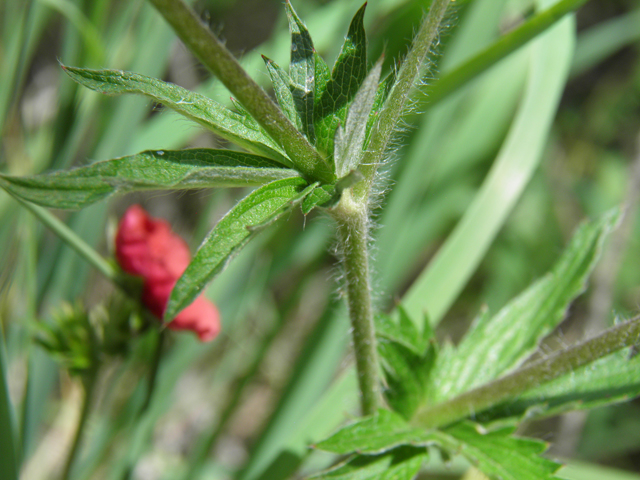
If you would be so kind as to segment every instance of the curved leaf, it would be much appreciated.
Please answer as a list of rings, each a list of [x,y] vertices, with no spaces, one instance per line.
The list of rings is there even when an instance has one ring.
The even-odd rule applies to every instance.
[[[619,209],[614,209],[597,221],[584,223],[577,231],[569,245],[550,273],[532,285],[492,317],[486,314],[480,315],[452,355],[440,357],[433,375],[434,384],[430,390],[437,401],[441,401],[492,380],[512,369],[525,360],[537,347],[539,342],[562,321],[571,302],[586,289],[587,280],[600,255],[604,242],[621,217]]]
[[[291,58],[289,75],[291,80],[291,94],[302,125],[302,130],[311,143],[315,143],[314,122],[315,65],[316,58],[314,46],[309,32],[292,7],[290,2],[286,2],[285,6],[289,22],[291,37]]]
[[[279,179],[299,176],[297,171],[285,168],[270,159],[247,153],[227,150],[199,149],[174,151],[148,151],[129,156],[99,162],[86,166],[44,175],[25,177],[0,176],[0,186],[18,197],[43,206],[65,209],[80,209],[114,194],[133,191],[163,189],[193,189],[219,187],[255,186]]]
[[[254,153],[273,159],[284,165],[291,166],[291,162],[273,140],[251,119],[229,110],[225,107],[203,95],[190,91],[179,86],[142,75],[118,70],[93,70],[64,66],[61,66],[72,79],[90,89],[109,95],[116,95],[128,93],[142,94],[211,130],[218,135]]]
[[[487,430],[481,425],[470,422],[460,422],[442,431],[433,431],[432,436],[445,449],[454,454],[461,454],[492,480],[553,480],[557,478],[553,475],[562,465],[539,456],[547,449],[547,444],[539,440],[511,436],[515,429],[511,427],[505,427],[493,430]]]
[[[242,199],[214,228],[203,241],[192,261],[174,287],[165,312],[165,319],[172,319],[184,308],[191,303],[210,280],[223,270],[230,258],[240,250],[249,240],[251,236],[272,223],[291,208],[302,201],[310,192],[316,188],[317,184],[308,185],[304,179],[299,177],[278,180],[263,186]]]

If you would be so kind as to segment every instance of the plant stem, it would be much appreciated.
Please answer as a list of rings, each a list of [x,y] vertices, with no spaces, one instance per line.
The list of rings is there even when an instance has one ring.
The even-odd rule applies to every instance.
[[[147,389],[145,395],[144,401],[140,409],[136,415],[137,419],[137,429],[146,428],[143,418],[150,406],[157,382],[159,368],[161,361],[164,342],[166,335],[166,329],[162,329],[159,333],[156,340],[156,344],[154,350],[152,362],[147,379]],[[135,459],[133,459],[126,468],[121,479],[126,480],[131,479],[135,466]]]
[[[518,27],[503,36],[464,63],[442,77],[434,83],[428,85],[422,89],[423,93],[422,100],[416,108],[421,112],[426,105],[430,107],[478,76],[496,63],[534,38],[560,20],[567,14],[577,9],[588,0],[562,0],[551,7],[537,14]]]
[[[423,428],[434,428],[449,424],[482,411],[516,396],[544,383],[567,374],[598,359],[626,347],[634,346],[640,342],[640,316],[609,329],[595,337],[568,348],[522,368],[513,373],[439,404],[421,409],[416,413],[412,423]]]
[[[84,435],[84,431],[91,407],[97,378],[97,368],[90,370],[82,383],[84,391],[84,395],[80,417],[73,441],[71,449],[67,458],[61,480],[69,480],[72,468],[79,452],[82,439]]]
[[[380,404],[380,391],[379,368],[371,301],[371,292],[368,259],[368,211],[366,203],[356,201],[352,196],[351,190],[345,190],[339,205],[331,212],[338,223],[338,235],[346,285],[348,306],[352,329],[353,343],[359,386],[361,394],[361,407],[363,415],[374,414]]]
[[[327,163],[287,118],[266,93],[247,73],[227,49],[200,20],[192,8],[181,0],[149,0],[171,26],[182,41],[199,59],[236,97],[262,127],[286,152],[296,167],[307,177],[325,182],[332,182],[335,176]]]
[[[255,377],[264,363],[264,360],[276,337],[280,333],[284,318],[280,317],[280,321],[276,321],[271,329],[253,350],[257,352],[246,371],[230,383],[230,395],[225,399],[225,403],[219,408],[221,412],[216,425],[204,439],[196,445],[189,461],[189,466],[182,479],[187,480],[198,478],[199,473],[202,469],[209,454],[218,441],[221,435],[226,429],[241,404],[241,399],[247,387]]]
[[[420,77],[423,64],[439,34],[440,26],[451,0],[433,0],[428,13],[421,25],[415,37],[411,48],[406,56],[398,73],[396,81],[387,99],[371,134],[371,140],[366,152],[364,153],[360,169],[366,179],[353,189],[360,198],[367,198],[378,166],[396,129],[401,116],[405,114],[405,110],[410,94]]]
[[[14,199],[30,211],[44,224],[48,227],[68,245],[72,248],[82,257],[86,260],[108,279],[117,285],[121,285],[121,281],[117,271],[114,267],[81,238],[66,225],[45,209],[23,200],[16,196],[12,195]]]

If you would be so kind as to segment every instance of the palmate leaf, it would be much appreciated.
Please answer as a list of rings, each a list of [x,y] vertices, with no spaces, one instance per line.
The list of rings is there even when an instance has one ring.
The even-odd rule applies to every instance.
[[[256,186],[280,179],[300,176],[297,171],[283,167],[272,160],[252,154],[237,151],[206,149],[189,149],[176,151],[146,151],[134,155],[98,162],[74,169],[29,177],[15,177],[0,175],[0,186],[18,197],[43,206],[65,209],[80,209],[116,193],[146,190],[169,189],[196,189],[216,187]]]
[[[330,156],[334,151],[334,135],[338,125],[344,125],[346,118],[348,104],[355,96],[367,74],[367,58],[366,54],[367,44],[363,21],[366,4],[357,11],[351,22],[347,36],[331,73],[331,77],[325,85],[316,90],[316,94],[314,110],[314,118],[317,149]],[[322,70],[324,66],[320,65],[316,70]],[[319,82],[318,73],[316,73],[316,82]]]
[[[142,94],[211,130],[218,135],[256,154],[270,158],[286,166],[291,166],[292,162],[288,159],[283,151],[252,119],[231,111],[220,104],[204,96],[170,83],[163,82],[157,79],[129,72],[114,70],[93,70],[62,66],[66,73],[75,81],[93,90],[109,95],[115,95],[129,93]]]
[[[428,456],[425,448],[400,447],[382,455],[355,456],[329,470],[313,476],[309,479],[320,480],[412,480],[418,472],[423,462],[427,460]]]
[[[430,390],[433,394],[431,401],[441,401],[488,382],[516,367],[536,349],[539,341],[562,321],[570,304],[585,288],[587,280],[599,256],[605,240],[620,218],[620,211],[615,209],[596,221],[584,223],[576,232],[569,245],[550,273],[535,283],[492,317],[485,313],[480,316],[457,348],[446,355],[440,355],[432,376],[433,384]]]
[[[488,430],[475,423],[465,421],[460,422],[441,431],[434,431],[431,436],[442,448],[452,453],[462,455],[492,480],[553,480],[557,478],[553,475],[562,465],[539,456],[547,449],[547,444],[541,441],[532,439],[511,436],[515,427],[505,427],[493,430]]]
[[[184,308],[192,302],[210,280],[224,269],[229,260],[249,241],[250,237],[274,221],[304,199],[312,191],[316,188],[317,184],[310,185],[303,179],[299,177],[278,180],[260,187],[243,199],[225,215],[203,241],[191,262],[174,287],[165,312],[165,319],[171,320]]]

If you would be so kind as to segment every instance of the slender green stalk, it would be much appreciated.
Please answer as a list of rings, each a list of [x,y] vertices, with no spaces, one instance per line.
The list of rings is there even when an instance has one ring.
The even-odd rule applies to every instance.
[[[380,405],[380,390],[379,367],[371,300],[371,293],[368,257],[368,210],[366,205],[353,199],[350,191],[346,190],[343,194],[340,204],[332,213],[338,224],[338,236],[344,272],[344,279],[347,292],[347,300],[352,329],[353,344],[361,398],[362,415],[372,415]]]
[[[522,368],[513,373],[456,397],[451,400],[429,407],[419,409],[412,422],[414,425],[426,428],[438,427],[452,423],[505,401],[544,383],[567,374],[598,359],[626,347],[637,345],[640,341],[640,316],[611,328],[591,339],[582,342]]]
[[[71,472],[77,456],[79,452],[87,421],[91,407],[95,391],[98,369],[94,368],[88,372],[82,383],[84,391],[84,395],[81,413],[71,448],[67,457],[61,480],[69,480],[71,477]]]
[[[205,439],[196,446],[189,460],[189,466],[182,479],[187,480],[196,479],[211,451],[216,444],[220,436],[224,432],[241,404],[240,400],[244,394],[247,387],[255,377],[264,363],[265,358],[276,337],[281,332],[282,321],[276,321],[273,326],[266,336],[262,339],[257,347],[255,356],[248,367],[246,371],[232,382],[229,389],[232,393],[226,398],[217,423]]]
[[[115,284],[120,285],[120,278],[116,269],[89,245],[66,225],[45,209],[25,201],[15,196],[13,198],[34,214],[38,219],[55,233],[81,256],[91,264],[108,279]]]
[[[522,46],[561,19],[567,14],[577,9],[588,0],[561,0],[552,7],[537,14],[512,31],[506,34],[464,63],[432,84],[425,86],[422,90],[424,94],[421,101],[416,110],[420,111],[426,105],[432,106],[482,73],[499,61]]]
[[[163,351],[164,341],[166,334],[166,329],[162,329],[158,335],[155,347],[151,366],[147,380],[147,390],[143,404],[137,414],[137,420],[136,424],[141,428],[145,428],[142,418],[147,411],[151,403],[157,382],[156,382]],[[130,479],[133,473],[135,465],[135,459],[125,470],[122,477],[125,480]]]
[[[451,0],[433,0],[429,11],[422,23],[410,50],[404,60],[398,73],[396,82],[386,101],[383,109],[371,135],[371,140],[367,150],[364,154],[361,164],[361,171],[365,177],[364,181],[354,187],[356,194],[361,198],[366,199],[371,188],[377,168],[383,157],[400,119],[405,112],[410,93],[420,78],[422,67],[438,36],[441,24]]]
[[[206,67],[210,69],[237,98],[252,116],[285,151],[296,166],[305,176],[325,182],[332,182],[335,176],[327,163],[287,118],[261,87],[252,79],[227,49],[200,20],[190,6],[182,0],[149,0],[172,27],[178,36]]]

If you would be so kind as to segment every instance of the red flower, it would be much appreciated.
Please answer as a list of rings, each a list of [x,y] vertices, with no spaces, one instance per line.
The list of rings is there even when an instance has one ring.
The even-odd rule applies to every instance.
[[[171,231],[170,225],[165,221],[150,217],[144,209],[138,205],[133,205],[126,211],[119,224],[115,240],[115,252],[117,261],[123,270],[130,274],[140,276],[144,278],[142,297],[143,304],[158,318],[162,318],[173,287],[190,262],[190,253],[187,244]],[[215,305],[201,295],[189,306],[182,311],[167,326],[174,330],[190,330],[195,332],[202,342],[212,340],[220,331],[220,320],[219,313]]]

